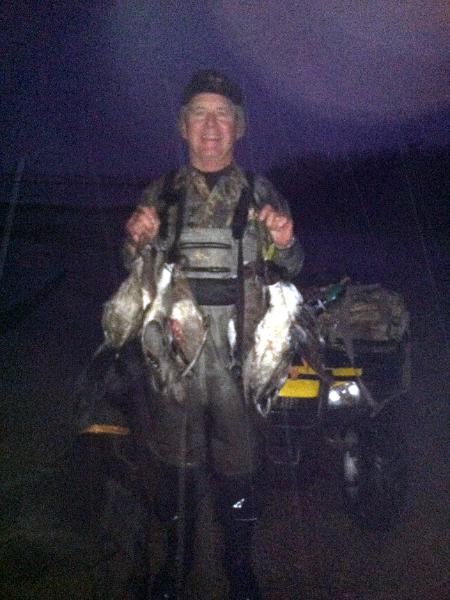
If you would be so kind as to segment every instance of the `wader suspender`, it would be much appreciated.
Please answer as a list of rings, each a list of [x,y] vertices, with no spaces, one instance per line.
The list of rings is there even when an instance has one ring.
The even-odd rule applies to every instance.
[[[183,219],[185,200],[185,195],[174,188],[174,183],[177,172],[176,170],[172,170],[165,176],[162,190],[158,202],[159,206],[158,211],[161,222],[160,225],[160,236],[163,241],[167,241],[169,230],[169,209],[176,204],[176,212],[174,238],[171,248],[169,252],[168,261],[170,262],[174,260],[174,256],[177,251],[178,241],[180,236],[183,223]]]
[[[250,173],[246,173],[248,185],[243,188],[233,217],[232,228],[232,237],[238,241],[237,289],[236,306],[236,351],[235,355],[236,365],[240,371],[242,367],[244,328],[245,302],[245,289],[244,274],[243,251],[243,237],[247,225],[249,208],[254,201],[254,176]]]

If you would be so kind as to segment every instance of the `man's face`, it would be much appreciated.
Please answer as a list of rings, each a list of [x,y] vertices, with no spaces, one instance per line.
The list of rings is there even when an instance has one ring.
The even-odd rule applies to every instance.
[[[181,132],[188,145],[191,164],[195,167],[205,172],[219,171],[229,165],[233,159],[234,144],[242,134],[237,122],[234,106],[228,98],[214,93],[201,93],[194,96],[189,103],[185,112],[185,118],[181,125]]]

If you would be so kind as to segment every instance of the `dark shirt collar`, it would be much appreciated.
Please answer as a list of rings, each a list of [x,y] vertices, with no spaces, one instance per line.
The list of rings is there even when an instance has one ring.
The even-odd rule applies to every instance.
[[[197,178],[201,178],[206,184],[210,190],[212,189],[206,181],[206,176],[209,174],[202,172],[191,165],[184,165],[178,172],[175,178],[174,186],[177,190],[187,185],[188,181],[193,181]],[[246,175],[238,165],[234,162],[233,162],[225,168],[215,173],[217,180],[222,176],[229,176],[240,185],[244,186],[246,183]]]
[[[198,173],[203,176],[209,189],[212,190],[217,183],[219,179],[223,176],[229,175],[232,172],[234,164],[231,164],[218,171],[208,172],[204,172],[198,169],[193,168],[194,172]]]

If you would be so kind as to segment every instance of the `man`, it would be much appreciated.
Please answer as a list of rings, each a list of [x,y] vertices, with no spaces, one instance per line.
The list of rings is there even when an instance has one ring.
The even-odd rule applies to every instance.
[[[265,178],[247,175],[234,162],[234,144],[244,135],[245,121],[241,90],[223,75],[214,71],[201,71],[194,76],[184,90],[178,126],[189,151],[189,164],[151,184],[147,189],[139,206],[128,221],[126,227],[129,238],[125,245],[126,265],[130,264],[148,242],[164,235],[172,246],[173,256],[183,256],[182,267],[205,316],[209,319],[208,338],[191,377],[186,379],[187,401],[182,405],[165,401],[153,396],[151,400],[153,417],[149,443],[161,466],[161,483],[156,503],[158,515],[168,528],[168,548],[166,562],[154,582],[151,598],[176,598],[183,587],[192,559],[196,508],[203,489],[204,466],[208,461],[216,479],[215,490],[217,513],[224,530],[226,570],[230,580],[230,598],[237,600],[255,600],[261,597],[251,566],[251,535],[257,517],[253,485],[260,457],[255,411],[245,406],[238,377],[232,372],[227,330],[229,321],[243,308],[238,305],[242,265],[251,270],[261,258],[261,246],[258,231],[265,230],[273,261],[290,277],[295,276],[302,266],[303,252],[293,233],[293,224],[287,204]],[[236,214],[244,205],[245,218],[240,233],[236,234]],[[171,324],[175,340],[184,334],[176,323]],[[242,200],[247,192],[247,206]]]

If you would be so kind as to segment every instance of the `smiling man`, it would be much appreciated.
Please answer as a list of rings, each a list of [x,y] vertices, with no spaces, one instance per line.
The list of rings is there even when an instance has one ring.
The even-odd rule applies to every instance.
[[[153,585],[151,599],[177,598],[184,585],[192,559],[197,507],[204,490],[205,466],[213,472],[217,512],[224,531],[224,562],[230,581],[229,599],[238,600],[258,600],[261,596],[251,565],[251,535],[257,516],[254,484],[261,457],[256,411],[244,404],[239,376],[232,369],[228,331],[229,322],[249,313],[253,298],[245,296],[242,277],[252,277],[256,286],[260,284],[256,271],[265,249],[288,277],[296,276],[303,264],[303,252],[293,233],[293,224],[287,203],[265,178],[244,172],[234,161],[234,145],[245,133],[245,118],[241,89],[225,76],[215,71],[203,71],[196,73],[184,90],[179,118],[179,130],[187,145],[190,163],[160,178],[147,188],[139,206],[127,222],[128,240],[125,245],[126,264],[130,265],[145,245],[162,237],[170,247],[173,260],[178,260],[201,309],[209,323],[208,337],[191,377],[185,379],[187,401],[181,405],[153,394],[150,400],[153,417],[148,440],[151,449],[158,462],[161,481],[155,504],[159,518],[167,525],[168,537],[167,558]],[[183,337],[182,328],[170,323],[175,339]],[[182,510],[179,500],[180,489],[183,497]]]
[[[183,114],[181,122],[181,132],[189,147],[190,163],[196,168],[204,172],[210,172],[219,171],[229,165],[233,159],[234,144],[243,134],[244,130],[243,115],[239,119],[236,113],[236,109],[228,98],[214,93],[201,93],[192,98]]]

